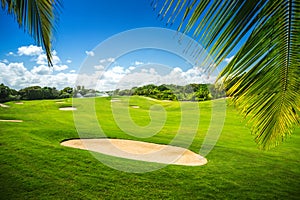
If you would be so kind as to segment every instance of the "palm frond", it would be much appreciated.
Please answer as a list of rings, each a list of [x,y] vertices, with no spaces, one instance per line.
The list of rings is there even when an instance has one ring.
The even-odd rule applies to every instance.
[[[181,13],[181,21],[177,29],[186,32],[192,32],[193,36],[198,40],[209,50],[210,54],[214,59],[217,65],[221,63],[234,49],[237,52],[233,60],[224,68],[218,77],[230,86],[228,94],[232,96],[235,103],[248,118],[252,126],[252,130],[256,135],[256,141],[262,149],[267,149],[277,145],[284,140],[287,136],[291,134],[294,126],[299,124],[300,98],[299,91],[300,57],[300,1],[296,0],[254,0],[250,1],[238,0],[234,1],[228,0],[219,1],[205,0],[201,0],[193,5],[186,3],[184,7],[186,12]],[[180,14],[169,10],[165,10],[164,15],[170,18]],[[199,55],[201,52],[195,51]]]
[[[30,35],[34,37],[38,45],[42,45],[46,52],[47,57],[49,66],[52,66],[52,60],[51,45],[52,41],[53,33],[57,19],[58,14],[61,4],[59,0],[1,0],[1,7],[5,10],[10,14],[14,15],[20,27],[23,27]]]

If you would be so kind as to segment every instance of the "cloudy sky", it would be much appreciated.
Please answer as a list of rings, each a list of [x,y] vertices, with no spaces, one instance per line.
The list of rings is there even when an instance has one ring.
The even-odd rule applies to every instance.
[[[165,28],[165,22],[157,19],[157,12],[153,11],[148,0],[130,0],[126,1],[114,0],[107,1],[101,0],[92,0],[86,1],[83,5],[82,1],[64,0],[63,5],[53,43],[53,68],[48,68],[45,53],[41,47],[38,47],[33,39],[19,27],[12,17],[7,15],[4,11],[0,10],[0,27],[6,27],[1,29],[0,45],[0,83],[3,83],[13,88],[18,89],[34,85],[55,87],[59,89],[69,86],[74,87],[78,80],[84,80],[84,83],[91,82],[90,86],[96,86],[104,90],[113,89],[116,87],[121,87],[154,83],[158,84],[163,83],[176,83],[181,84],[193,82],[212,82],[215,78],[212,76],[208,77],[203,68],[190,63],[184,59],[165,51],[149,49],[136,51],[123,55],[116,56],[111,54],[103,55],[96,51],[101,43],[125,31],[145,27],[160,27]],[[95,62],[88,66],[93,70],[90,74],[82,71],[81,69],[90,58],[94,58]],[[106,48],[112,51],[126,46],[126,43],[119,43],[111,48],[110,46]],[[231,56],[224,61],[224,63],[230,60]],[[176,25],[174,27],[170,29],[176,29]]]

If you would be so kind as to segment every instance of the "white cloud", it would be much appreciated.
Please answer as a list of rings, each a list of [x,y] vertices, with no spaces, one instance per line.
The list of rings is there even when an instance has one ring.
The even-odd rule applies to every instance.
[[[134,64],[135,65],[141,65],[145,63],[139,61],[135,61]]]
[[[10,63],[8,66],[12,72],[18,76],[22,76],[26,74],[27,69],[25,68],[23,63]]]
[[[42,65],[47,65],[48,63],[47,57],[46,54],[43,53],[39,55],[38,56],[35,60],[37,64]],[[58,58],[57,53],[56,51],[52,51],[52,64],[55,65],[61,63],[61,61],[59,57]]]
[[[95,55],[93,51],[86,51],[84,52],[88,55],[86,56],[94,56]]]
[[[50,68],[46,65],[42,65],[33,67],[33,69],[29,71],[24,65],[23,63],[12,63],[6,64],[0,62],[0,82],[5,84],[12,88],[19,89],[30,86],[37,85],[44,87],[44,86],[55,87],[61,89],[67,86],[74,86],[75,81],[78,74],[68,73],[64,73],[54,74],[54,67]],[[60,70],[66,67],[59,66],[56,70]]]
[[[68,63],[72,63],[72,60],[68,59],[65,61]]]
[[[98,61],[102,64],[105,64],[103,63],[108,64],[112,62],[115,62],[115,58],[110,57],[108,58],[101,59]]]
[[[34,74],[44,75],[48,74],[47,75],[52,73],[53,70],[49,67],[44,65],[39,65],[41,66],[34,66],[34,68],[30,71]]]
[[[172,68],[167,70],[156,66],[147,65],[146,67],[143,67],[142,62],[136,61],[133,65],[128,67],[118,66],[113,66],[108,69],[104,70],[107,64],[116,60],[113,58],[108,58],[99,60],[99,65],[94,66],[94,74],[85,74],[78,76],[75,70],[71,70],[68,72],[62,72],[68,69],[67,65],[62,64],[60,59],[55,51],[53,51],[53,67],[49,69],[46,56],[43,52],[31,59],[37,63],[30,71],[25,67],[23,63],[8,63],[5,61],[0,62],[0,81],[9,86],[18,89],[34,85],[55,87],[59,89],[68,86],[74,86],[76,80],[77,80],[77,84],[84,85],[88,88],[92,88],[102,90],[113,90],[118,88],[122,89],[149,84],[154,84],[158,85],[165,84],[170,84],[185,85],[191,83],[213,83],[216,77],[208,77],[202,67],[195,67],[184,71],[184,70],[179,67]],[[35,53],[31,53],[32,56]]]
[[[0,60],[0,62],[4,63],[8,63],[10,62],[6,59],[2,59],[4,60]]]
[[[107,58],[101,59],[99,61],[100,65],[96,65],[95,64],[94,69],[99,70],[101,71],[105,69],[105,67],[109,65],[111,63],[115,62],[115,59],[111,57]]]
[[[16,55],[12,52],[10,52],[5,55],[7,56],[14,56]]]
[[[67,65],[53,65],[53,69],[56,71],[63,71],[69,68],[68,67]]]
[[[103,65],[97,65],[93,67],[97,70],[104,70],[105,66]]]
[[[192,68],[185,71],[178,67],[173,68],[166,72],[165,70],[157,67],[137,68],[125,68],[121,66],[115,66],[103,72],[98,71],[99,73],[95,72],[94,76],[84,76],[82,78],[86,85],[90,87],[95,88],[96,82],[99,87],[96,89],[101,90],[113,90],[118,88],[121,89],[131,88],[135,86],[139,86],[149,84],[157,84],[155,85],[167,84],[186,85],[192,83],[213,83],[217,77],[213,76],[209,76],[206,74],[204,69],[197,67]],[[87,79],[84,81],[84,77]]]
[[[40,55],[35,59],[36,63],[41,65],[45,65],[49,62],[47,62],[47,58],[46,54],[42,54]]]
[[[58,52],[54,51],[52,53],[52,62],[53,66],[52,70],[57,71],[62,71],[68,69],[68,66],[66,65],[61,64],[61,60],[60,59],[57,55],[57,53]],[[41,69],[45,69],[45,65],[48,65],[48,62],[46,54],[43,53],[41,54],[35,59],[36,63],[36,64],[40,65],[40,68],[38,68],[35,70]],[[47,72],[43,70],[41,70],[44,72]]]
[[[156,70],[154,68],[150,68],[149,71],[149,73],[154,75],[157,74]]]
[[[229,63],[234,57],[235,56],[230,56],[232,57],[226,58],[223,60],[227,63]]]
[[[148,73],[148,69],[141,69],[141,72],[144,73]]]
[[[89,88],[94,89],[97,82],[97,73],[95,74],[91,74],[93,75],[87,74],[81,74],[77,75],[76,80],[76,85],[83,85],[86,87],[84,88]]]
[[[103,63],[107,62],[106,59],[100,59],[99,62],[102,63]]]
[[[21,55],[31,56],[35,56],[39,55],[43,53],[43,51],[42,47],[39,47],[34,45],[31,45],[27,46],[23,46],[18,48],[18,55],[23,56]],[[9,55],[11,53],[10,51]]]
[[[175,67],[173,70],[173,72],[178,73],[182,73],[182,69],[178,67]]]
[[[117,66],[113,67],[111,71],[114,73],[119,74],[125,74],[124,68],[120,66]]]
[[[40,68],[36,67],[36,72],[40,71],[40,70],[45,68],[44,65],[48,65],[48,62],[46,54],[43,52],[42,48],[34,45],[30,45],[28,46],[22,46],[18,48],[18,52],[17,52],[19,56],[25,55],[28,56],[32,56],[34,57],[30,60],[36,62],[36,64],[40,65]],[[57,53],[54,49],[54,51],[52,51],[52,61],[53,67],[55,71],[61,71],[66,69],[69,67],[66,65],[61,65],[61,61],[59,57],[58,58]],[[3,63],[8,63],[7,59],[3,60]],[[14,53],[13,52],[9,52],[9,55],[14,55]],[[67,63],[73,62],[71,60],[67,60]]]
[[[108,61],[106,62],[115,62],[115,58],[110,57],[110,58],[105,59]]]
[[[0,83],[2,82],[7,85],[13,88],[18,89],[34,85],[55,87],[58,88],[62,88],[68,86],[73,86],[75,82],[77,76],[74,72],[64,73],[61,72],[68,69],[68,65],[62,64],[60,59],[58,56],[56,51],[52,51],[53,59],[53,67],[49,67],[48,64],[46,55],[41,48],[33,45],[29,46],[23,46],[18,49],[18,55],[20,56],[25,55],[34,57],[30,60],[35,62],[37,64],[30,70],[24,66],[24,62],[15,62],[9,63],[9,61],[5,59],[0,62]],[[10,52],[9,55],[15,55],[14,53]]]
[[[137,67],[132,66],[131,65],[128,69],[132,71],[133,70]]]
[[[16,86],[21,85],[21,82],[27,77],[31,79],[31,77],[29,77],[30,73],[31,72],[28,72],[23,63],[10,63],[8,64],[0,63],[0,82],[5,84],[9,86]]]

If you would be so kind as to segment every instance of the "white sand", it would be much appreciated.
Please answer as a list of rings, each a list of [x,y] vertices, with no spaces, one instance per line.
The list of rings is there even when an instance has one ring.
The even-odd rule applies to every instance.
[[[154,162],[159,163],[181,165],[194,166],[198,166],[206,164],[207,160],[203,157],[187,149],[182,148],[169,145],[161,145],[152,143],[135,141],[130,140],[112,139],[75,139],[62,142],[61,145],[76,148],[92,151],[109,155],[119,157],[136,160],[140,160],[148,162]]]
[[[114,102],[120,102],[120,99],[112,99],[109,101]]]
[[[62,107],[64,108],[59,108],[59,110],[66,111],[73,111],[78,109],[74,107]]]
[[[135,105],[131,106],[131,107],[136,109],[141,108],[139,106]]]
[[[8,105],[2,104],[0,102],[0,107],[10,107]]]
[[[21,105],[25,103],[22,102],[16,102],[15,104]]]
[[[14,122],[19,123],[24,121],[22,120],[0,120],[0,122]]]

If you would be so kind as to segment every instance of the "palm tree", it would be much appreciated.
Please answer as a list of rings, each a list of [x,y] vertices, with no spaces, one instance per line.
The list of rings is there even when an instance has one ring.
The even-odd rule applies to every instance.
[[[153,8],[159,9],[159,16],[166,20],[168,24],[178,23],[178,31],[192,34],[194,38],[203,44],[218,65],[235,49],[236,54],[229,64],[221,72],[218,78],[230,86],[228,94],[233,97],[233,101],[247,117],[256,136],[256,141],[261,148],[268,149],[277,145],[292,133],[293,128],[299,124],[300,99],[299,90],[300,60],[300,0],[191,0],[152,0]],[[194,51],[195,57],[202,52]]]
[[[47,57],[49,66],[52,66],[52,62],[51,43],[53,32],[58,14],[59,9],[61,5],[59,0],[1,0],[1,6],[3,10],[7,11],[7,13],[14,16],[19,26],[24,28],[30,35],[34,37],[38,45],[42,45],[46,52]]]

